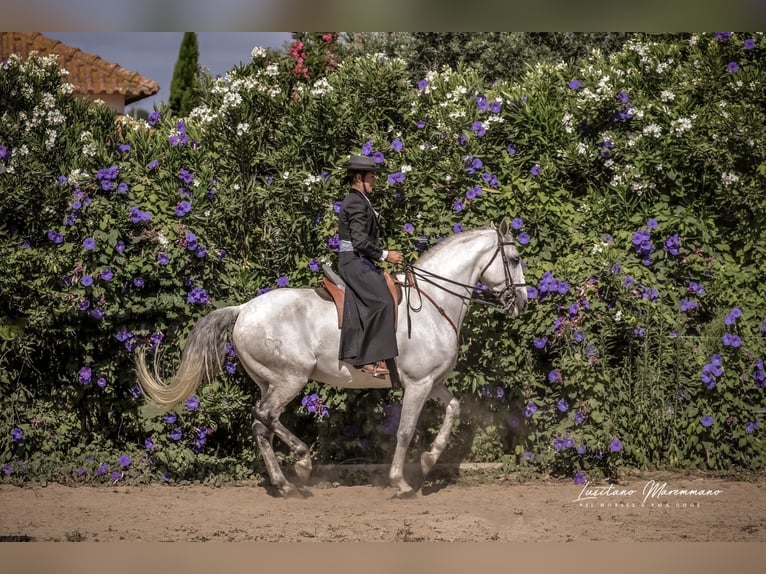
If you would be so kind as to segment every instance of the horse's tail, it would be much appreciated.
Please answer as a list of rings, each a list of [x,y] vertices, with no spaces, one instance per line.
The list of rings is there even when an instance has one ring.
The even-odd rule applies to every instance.
[[[161,380],[157,367],[157,354],[155,357],[153,373],[149,371],[145,362],[143,348],[137,353],[136,366],[138,381],[149,402],[161,405],[173,405],[184,401],[191,396],[203,381],[208,381],[217,375],[222,368],[225,359],[227,335],[230,327],[236,319],[240,311],[240,306],[220,308],[200,319],[192,329],[182,351],[181,361],[176,373],[170,381],[166,383]]]

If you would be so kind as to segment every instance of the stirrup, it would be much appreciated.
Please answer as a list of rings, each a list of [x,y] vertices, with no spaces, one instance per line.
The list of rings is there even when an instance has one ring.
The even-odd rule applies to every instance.
[[[364,373],[379,378],[386,378],[390,373],[389,369],[385,365],[381,360],[371,365],[364,365],[359,369]]]

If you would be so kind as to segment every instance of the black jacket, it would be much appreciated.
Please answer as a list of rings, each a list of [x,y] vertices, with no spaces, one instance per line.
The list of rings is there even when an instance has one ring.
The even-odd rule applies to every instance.
[[[343,201],[340,208],[338,233],[340,240],[351,241],[355,253],[375,261],[381,260],[383,250],[380,246],[380,224],[377,216],[368,200],[359,192],[352,189]]]

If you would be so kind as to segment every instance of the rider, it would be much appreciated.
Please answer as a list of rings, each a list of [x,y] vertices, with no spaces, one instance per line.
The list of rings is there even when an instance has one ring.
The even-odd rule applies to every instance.
[[[350,191],[341,204],[339,215],[339,236],[340,242],[338,272],[347,285],[340,342],[339,359],[348,362],[365,373],[378,377],[386,377],[389,373],[384,361],[398,355],[395,327],[395,303],[387,287],[382,268],[377,263],[383,261],[399,266],[404,260],[401,252],[384,250],[380,246],[380,225],[379,216],[372,206],[370,199],[376,179],[376,174],[380,169],[371,157],[361,156],[351,156],[347,165],[347,180],[350,184]]]

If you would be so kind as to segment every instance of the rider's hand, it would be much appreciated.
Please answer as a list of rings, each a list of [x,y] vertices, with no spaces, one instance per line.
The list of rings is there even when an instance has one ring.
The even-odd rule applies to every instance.
[[[399,265],[403,263],[404,258],[401,252],[391,250],[388,254],[385,260],[386,262],[391,263],[395,265]]]

